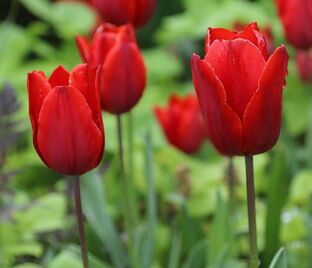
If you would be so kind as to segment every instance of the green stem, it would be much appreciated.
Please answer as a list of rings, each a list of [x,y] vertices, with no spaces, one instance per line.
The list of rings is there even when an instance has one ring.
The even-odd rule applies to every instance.
[[[133,223],[131,215],[132,215],[131,196],[131,189],[129,185],[128,179],[126,175],[125,169],[124,154],[122,138],[122,128],[121,115],[117,115],[117,122],[118,140],[119,154],[120,168],[121,176],[124,198],[123,208],[124,212],[125,225],[128,238],[128,247],[131,257],[132,255],[132,260],[134,259],[133,246],[134,237],[133,236]]]
[[[253,156],[251,155],[245,155],[246,174],[247,196],[248,215],[249,235],[250,257],[249,264],[249,268],[257,268],[259,264],[258,256],[257,239],[256,215],[255,196],[254,179]]]
[[[85,268],[89,268],[88,254],[87,249],[84,226],[81,199],[80,184],[80,180],[79,176],[78,176],[74,178],[74,195],[75,199],[76,215],[78,226],[80,241],[82,258],[83,262],[83,267]]]
[[[233,157],[229,157],[228,160],[228,169],[227,167],[228,175],[227,177],[228,183],[229,199],[232,200],[233,200],[234,193],[235,189],[236,180],[234,166]]]

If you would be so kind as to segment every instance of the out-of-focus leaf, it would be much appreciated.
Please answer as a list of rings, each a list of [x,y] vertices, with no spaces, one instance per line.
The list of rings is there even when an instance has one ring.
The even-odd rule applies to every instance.
[[[76,35],[81,34],[87,34],[94,25],[95,21],[95,17],[91,9],[86,5],[79,3],[51,3],[46,0],[21,0],[25,7],[35,15],[51,24],[60,35],[65,38],[72,38]]]
[[[309,204],[310,197],[312,193],[312,170],[302,170],[296,174],[292,181],[290,188],[290,196],[289,200],[292,204],[301,205],[301,206]]]
[[[155,248],[155,230],[157,219],[157,205],[155,189],[154,180],[153,155],[153,150],[151,133],[149,131],[146,135],[145,144],[145,161],[146,174],[147,194],[146,198],[147,208],[147,223],[145,231],[144,229],[145,236],[144,234],[145,239],[143,240],[141,254],[142,263],[142,267],[150,267],[152,266]]]
[[[13,267],[14,268],[43,268],[41,265],[29,263],[25,263],[25,264],[18,265]]]
[[[288,168],[286,162],[285,156],[285,152],[279,148],[280,150],[276,151],[273,159],[271,171],[271,176],[267,179],[269,180],[267,202],[266,228],[265,233],[264,265],[264,266],[268,266],[274,255],[280,247],[280,239],[281,231],[280,233],[281,219],[282,209],[285,204],[288,192],[289,176]]]
[[[181,239],[181,235],[177,232],[175,232],[172,237],[173,237],[172,240],[171,248],[169,256],[168,268],[178,268],[179,266],[179,262],[181,255],[181,244],[182,240]]]
[[[190,251],[184,263],[181,267],[184,268],[199,268],[206,267],[205,264],[205,254],[207,251],[208,244],[208,240],[205,238],[201,240],[196,244],[194,246]]]
[[[287,260],[286,253],[284,248],[281,248],[276,254],[273,259],[269,267],[270,268],[287,268]]]
[[[231,246],[232,240],[232,235],[230,225],[230,211],[228,206],[218,193],[217,198],[217,207],[209,237],[208,254],[208,262],[210,267],[221,267],[225,262],[227,258],[227,255]]]
[[[311,96],[308,89],[299,79],[294,61],[290,61],[288,69],[289,69],[289,74],[287,78],[287,86],[284,92],[284,99],[283,106],[284,116],[286,123],[286,127],[289,134],[293,137],[298,135],[302,133],[307,129],[309,120],[309,112],[311,100]]]
[[[83,205],[84,212],[88,220],[88,221],[103,243],[108,249],[113,262],[115,266],[121,268],[127,266],[128,262],[128,258],[126,254],[120,238],[118,233],[109,214],[106,212],[104,193],[103,195],[104,188],[100,178],[96,172],[90,172],[82,177],[81,180],[82,189]]]

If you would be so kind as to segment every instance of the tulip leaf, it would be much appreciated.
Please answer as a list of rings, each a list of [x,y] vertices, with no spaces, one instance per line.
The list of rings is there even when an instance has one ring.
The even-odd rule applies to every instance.
[[[119,268],[126,267],[128,263],[128,259],[117,230],[116,230],[112,220],[105,207],[105,200],[103,192],[104,188],[100,178],[95,171],[93,171],[81,177],[83,204],[84,211],[88,221],[103,243],[109,250],[113,262],[115,266]]]
[[[273,259],[269,267],[270,268],[287,268],[287,260],[286,253],[284,248],[281,248],[276,254]]]
[[[266,218],[265,240],[264,261],[264,265],[266,268],[276,252],[280,247],[281,221],[282,208],[285,204],[288,192],[289,178],[288,168],[286,162],[284,150],[278,149],[274,155],[272,166],[271,176],[268,180],[267,213]],[[280,198],[276,198],[277,195]]]
[[[191,249],[188,255],[186,260],[182,266],[180,267],[185,268],[197,268],[206,267],[205,264],[205,258],[203,258],[207,249],[208,245],[208,241],[206,237],[195,244]]]
[[[146,228],[144,234],[144,238],[142,246],[142,267],[150,267],[152,266],[155,248],[155,231],[157,219],[156,210],[157,212],[156,194],[155,192],[153,162],[153,150],[151,133],[148,131],[145,138],[145,161],[146,175],[147,193],[146,197],[147,209],[147,221]]]

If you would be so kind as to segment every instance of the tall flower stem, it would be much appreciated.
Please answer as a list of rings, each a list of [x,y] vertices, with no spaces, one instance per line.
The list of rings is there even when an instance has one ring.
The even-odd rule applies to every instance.
[[[232,200],[234,195],[236,180],[235,172],[234,167],[233,157],[229,157],[228,159],[227,174],[228,187],[229,195],[230,200]]]
[[[75,201],[76,215],[78,226],[80,241],[82,258],[83,262],[83,267],[85,268],[89,268],[89,264],[87,248],[84,226],[81,200],[80,181],[79,176],[78,176],[74,178],[74,185],[73,183],[74,189],[74,195]]]
[[[249,268],[258,268],[259,262],[258,257],[257,238],[256,215],[255,196],[254,177],[253,156],[251,155],[246,155],[245,158],[246,174],[247,196],[248,215],[249,235],[250,257],[249,264]]]
[[[128,239],[128,248],[133,259],[133,239],[133,220],[132,218],[131,193],[130,194],[131,188],[128,179],[126,175],[125,168],[124,154],[122,134],[122,127],[121,116],[117,114],[117,125],[118,137],[119,157],[120,165],[121,181],[123,189],[124,197],[124,209],[123,207],[124,213],[125,225],[127,233]]]

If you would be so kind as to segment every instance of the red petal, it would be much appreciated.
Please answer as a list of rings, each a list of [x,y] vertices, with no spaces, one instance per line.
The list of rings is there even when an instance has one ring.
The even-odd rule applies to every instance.
[[[80,64],[74,68],[70,75],[69,81],[69,85],[79,90],[83,95],[87,101],[88,105],[92,112],[93,119],[98,126],[101,131],[103,130],[102,115],[101,117],[100,102],[99,97],[95,84],[96,69],[88,68],[88,64]]]
[[[81,36],[76,36],[75,40],[79,51],[80,56],[83,61],[84,62],[88,62],[90,58],[90,46],[88,41],[85,37]]]
[[[134,17],[133,24],[135,27],[139,27],[145,25],[148,21],[152,15],[155,9],[156,5],[156,0],[136,0],[135,16]]]
[[[262,75],[259,81],[259,88],[251,100],[246,109],[243,121],[244,142],[245,141],[244,147],[245,153],[252,154],[258,154],[267,151],[273,147],[277,140],[279,135],[281,123],[282,97],[282,93],[285,82],[285,77],[287,73],[288,54],[284,46],[277,48],[269,59],[266,65]]]
[[[199,56],[193,54],[192,59],[192,63],[193,81],[200,104],[206,126],[211,140],[217,149],[222,153],[226,155],[242,155],[242,128],[240,119],[226,102],[225,91],[221,81],[217,77],[213,69],[210,64],[203,60],[200,60]]]
[[[248,25],[247,25],[243,31],[238,33],[236,37],[236,38],[240,38],[245,39],[250,41],[259,48],[264,58],[267,59],[268,55],[267,48],[266,40],[264,36],[259,32],[259,29],[256,23],[252,23]]]
[[[49,80],[49,82],[51,86],[51,88],[53,88],[57,86],[67,86],[68,84],[69,76],[69,72],[61,66],[58,66],[53,72],[50,77]]]
[[[106,1],[100,0],[92,0],[93,5],[99,13],[104,21],[109,22],[116,25],[122,25],[132,21],[134,14],[135,5],[135,1],[123,0],[110,0]]]
[[[32,126],[35,136],[37,132],[37,127],[39,115],[43,101],[51,89],[51,87],[47,79],[44,75],[43,73],[34,71],[34,72],[28,74],[28,79],[27,83],[29,100],[29,112]]]
[[[226,41],[220,41],[216,40],[209,49],[206,55],[205,59],[212,67],[218,78],[221,80],[226,92],[226,102],[242,120],[246,107],[258,86],[258,81],[265,65],[265,61],[259,49],[247,40],[237,39],[236,40]]]
[[[113,46],[115,45],[117,36],[119,31],[121,27],[117,27],[108,23],[106,23],[98,27],[98,28],[93,37],[93,38],[90,50],[90,59],[89,63],[91,63],[92,67],[96,67],[104,62],[105,59],[107,55]]]
[[[107,56],[102,69],[101,82],[101,96],[102,108],[105,110],[115,114],[120,114],[129,111],[138,102],[142,95],[146,84],[146,72],[144,62],[141,54],[137,46],[134,42],[118,42],[112,49]]]
[[[218,41],[225,40],[233,40],[237,34],[238,33],[227,29],[221,28],[209,28],[208,31],[205,43],[205,48],[206,54],[211,44],[216,40],[220,40]]]
[[[92,113],[83,95],[75,88],[68,86],[54,88],[45,99],[39,116],[38,135],[38,147],[45,162],[53,169],[63,174],[72,175],[80,175],[92,169],[98,165],[100,157],[103,151],[104,141],[103,135],[92,119]]]

